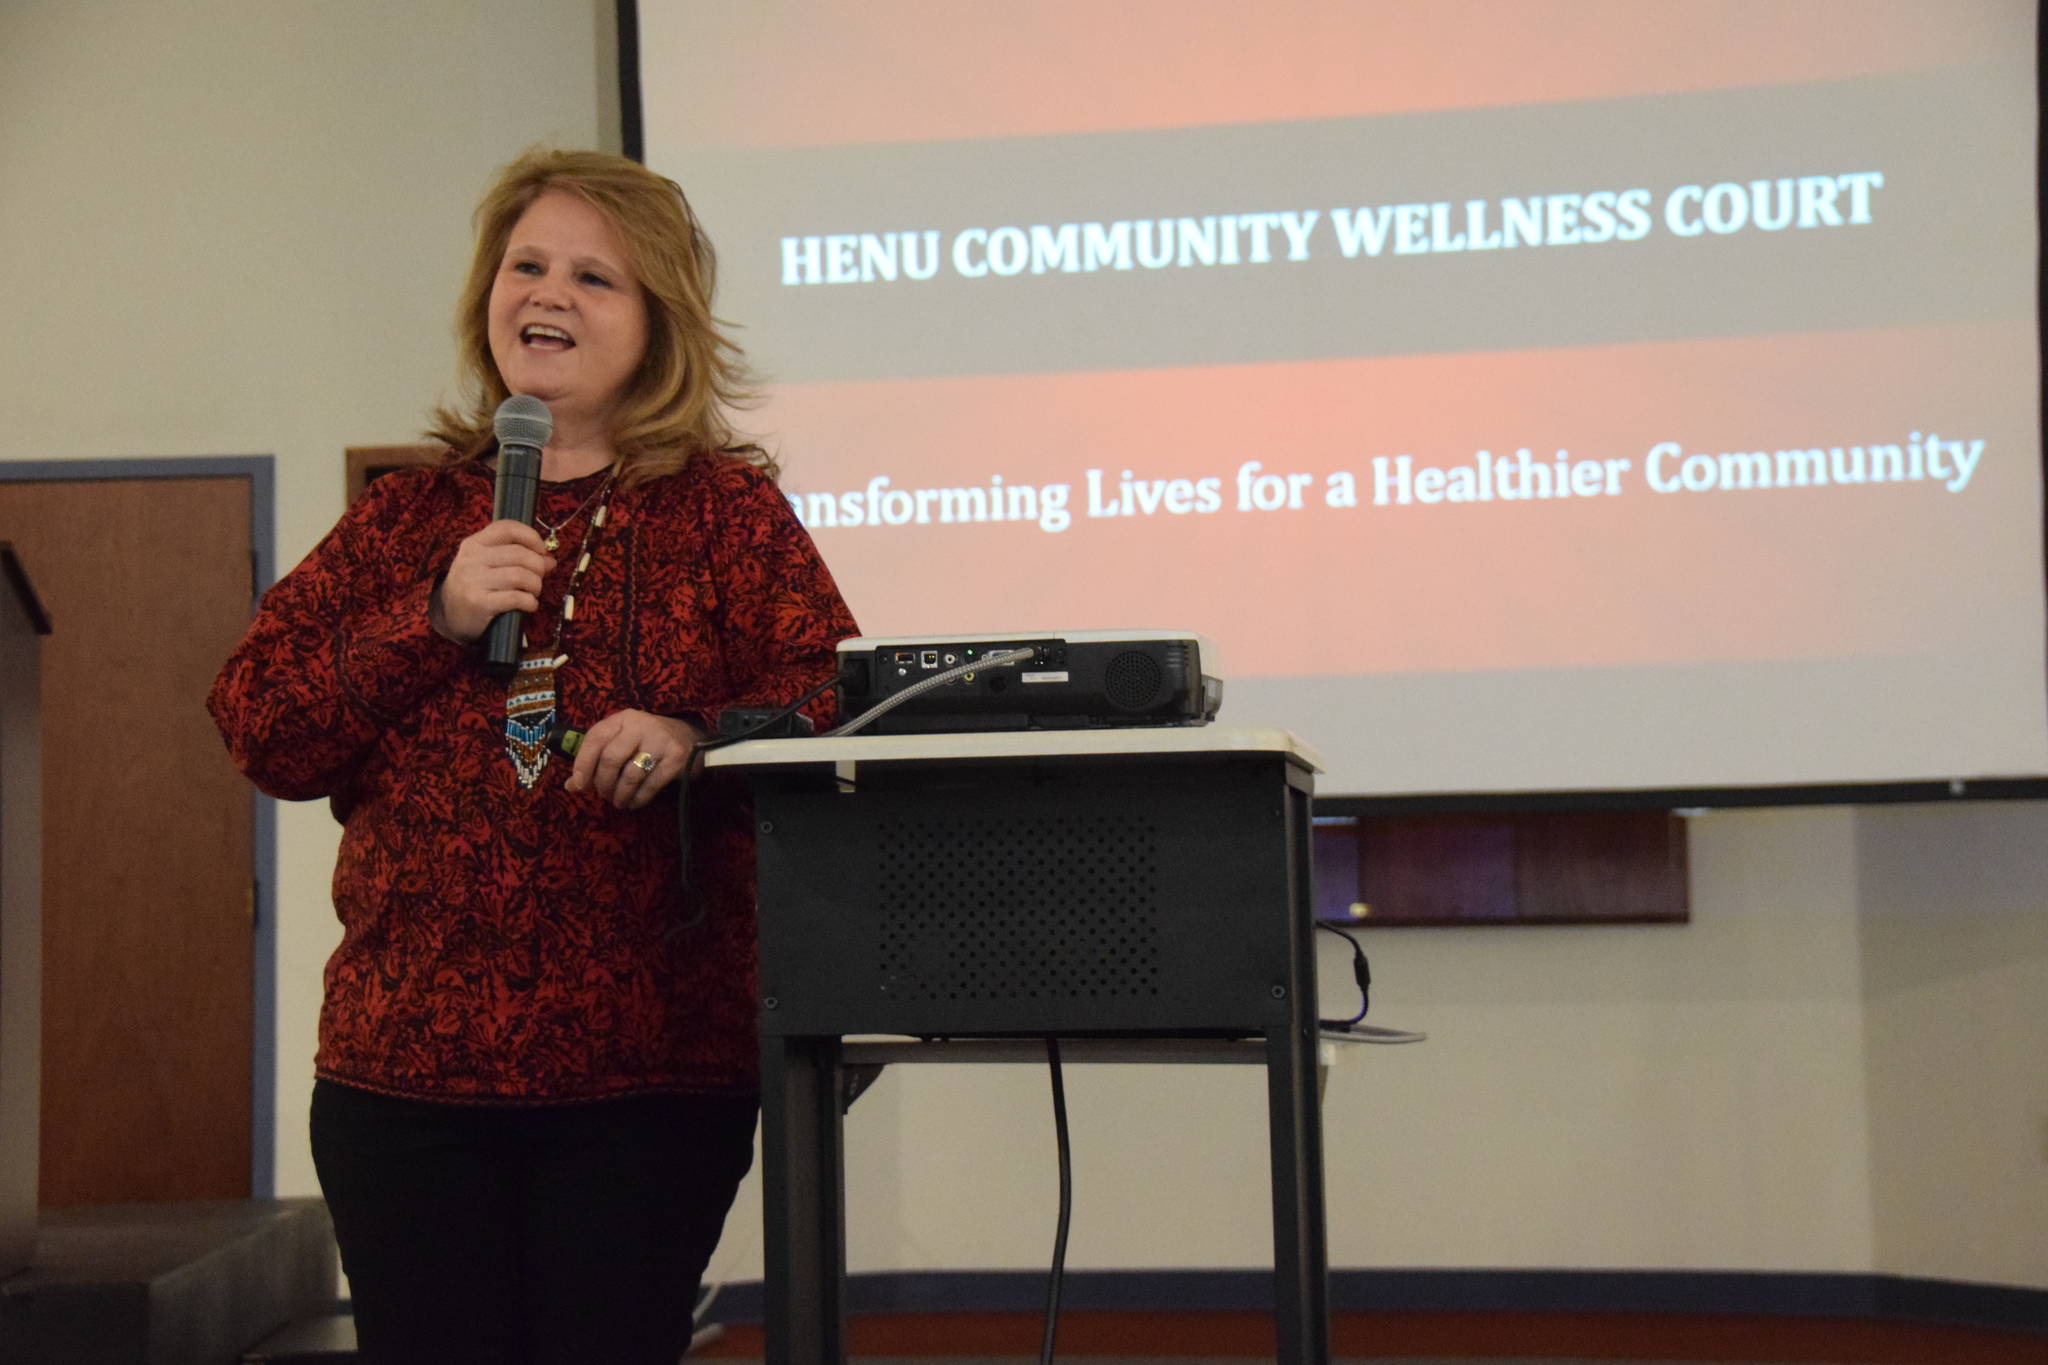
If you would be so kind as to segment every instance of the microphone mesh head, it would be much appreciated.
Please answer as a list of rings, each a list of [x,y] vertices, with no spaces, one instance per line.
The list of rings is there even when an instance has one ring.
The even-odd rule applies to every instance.
[[[539,449],[547,444],[552,434],[552,417],[544,402],[530,396],[514,394],[503,401],[494,414],[493,429],[500,446],[523,445]]]

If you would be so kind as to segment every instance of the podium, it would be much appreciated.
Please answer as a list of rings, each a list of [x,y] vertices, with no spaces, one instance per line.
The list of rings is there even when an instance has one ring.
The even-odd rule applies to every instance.
[[[41,983],[40,836],[40,638],[50,632],[50,624],[10,543],[0,540],[0,1279],[29,1265],[35,1248],[38,1209]]]
[[[845,1184],[842,1118],[865,1035],[906,1035],[969,1062],[1013,1059],[986,1040],[1077,1039],[1076,1061],[1116,1043],[1144,1043],[1144,1059],[1215,1060],[1219,1046],[1263,1060],[1267,1076],[1279,1360],[1304,1363],[1326,1359],[1328,1331],[1310,844],[1313,757],[1283,731],[1213,727],[757,740],[707,754],[708,765],[745,774],[753,788],[759,870],[766,1344],[770,1363],[844,1360]]]

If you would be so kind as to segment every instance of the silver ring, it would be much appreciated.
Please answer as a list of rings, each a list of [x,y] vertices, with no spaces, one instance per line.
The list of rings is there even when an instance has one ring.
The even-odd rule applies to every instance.
[[[643,772],[651,772],[656,768],[658,760],[650,753],[643,751],[631,760],[632,764]]]

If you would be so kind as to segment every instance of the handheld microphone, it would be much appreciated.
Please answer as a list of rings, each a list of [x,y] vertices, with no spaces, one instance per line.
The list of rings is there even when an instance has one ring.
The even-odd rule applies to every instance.
[[[542,461],[541,451],[552,436],[552,416],[544,403],[528,395],[512,395],[497,407],[492,426],[498,443],[497,467],[492,520],[513,520],[532,524]],[[507,677],[516,671],[520,656],[525,613],[510,609],[493,618],[485,633],[484,667],[488,672]]]

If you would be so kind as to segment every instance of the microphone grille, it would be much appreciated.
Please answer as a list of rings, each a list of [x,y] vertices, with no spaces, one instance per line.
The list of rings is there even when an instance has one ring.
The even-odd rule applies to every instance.
[[[546,446],[552,434],[552,417],[545,403],[531,396],[514,394],[504,400],[495,411],[492,428],[500,446],[523,445],[538,449]]]

